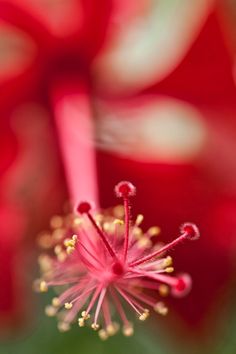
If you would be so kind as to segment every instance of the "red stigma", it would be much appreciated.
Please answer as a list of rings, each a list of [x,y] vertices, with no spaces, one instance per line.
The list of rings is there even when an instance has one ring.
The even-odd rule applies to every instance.
[[[133,196],[134,196],[136,192],[136,188],[135,187],[131,182],[125,181],[120,181],[115,187],[115,192],[118,198],[119,197],[127,198]]]
[[[88,213],[91,209],[91,204],[85,201],[86,202],[82,202],[78,205],[77,210],[80,214]]]
[[[176,290],[180,292],[184,291],[186,288],[186,282],[181,278],[179,279],[178,280],[178,281],[176,285]]]
[[[175,285],[172,289],[172,295],[176,297],[182,297],[188,294],[191,289],[192,285],[192,281],[190,276],[187,274],[182,274],[178,276],[177,281]]]
[[[199,229],[198,228],[195,224],[191,223],[186,223],[182,225],[180,230],[184,235],[184,233],[186,234],[186,238],[190,240],[195,240],[199,239],[200,235]]]

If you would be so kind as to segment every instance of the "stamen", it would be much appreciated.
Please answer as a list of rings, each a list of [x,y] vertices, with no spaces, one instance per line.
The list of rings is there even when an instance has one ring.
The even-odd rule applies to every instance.
[[[91,328],[95,330],[96,332],[98,330],[100,326],[98,324],[94,323],[92,323],[91,326]]]
[[[127,289],[123,289],[123,286],[122,289],[118,288],[117,289],[124,298],[132,307],[138,314],[139,316],[139,320],[144,321],[148,318],[149,314],[149,310],[143,307],[138,301],[134,299],[134,296],[132,292]],[[137,309],[139,309],[143,312],[141,312]],[[129,295],[127,294],[125,293],[129,293]]]
[[[64,227],[63,226],[63,219],[62,217],[58,215],[54,215],[51,219],[50,221],[50,225],[52,229],[56,229]]]
[[[60,301],[59,298],[55,297],[52,299],[52,306],[57,307],[61,306],[60,305]]]
[[[174,268],[172,267],[167,267],[166,269],[165,267],[165,272],[170,273],[174,272]]]
[[[161,284],[159,287],[159,293],[162,297],[166,297],[169,293],[169,287],[165,284]]]
[[[106,297],[105,296],[104,302],[103,300],[102,307],[103,315],[106,327],[106,328],[112,323],[111,318],[111,317],[108,301]]]
[[[124,333],[124,327],[130,327],[130,323],[127,318],[123,308],[119,299],[115,293],[116,292],[112,290],[114,289],[110,289],[110,292],[116,307],[119,315],[120,315],[120,317],[124,324],[123,331]]]
[[[75,247],[69,246],[66,248],[66,251],[68,255],[72,254],[75,250]]]
[[[122,331],[124,335],[128,337],[133,335],[134,331],[133,326],[131,323],[126,324],[128,325],[124,325]]]
[[[159,313],[159,314],[164,316],[167,315],[168,311],[168,309],[163,302],[159,302],[155,304],[154,307],[153,306],[155,312]]]
[[[197,226],[193,224],[185,224],[180,228],[181,235],[176,239],[170,243],[166,245],[160,249],[140,259],[130,263],[129,265],[130,267],[134,267],[141,264],[146,262],[169,250],[174,247],[178,244],[187,239],[194,240],[198,238],[199,236],[199,232]]]
[[[128,288],[125,290],[130,293],[132,296],[141,301],[145,304],[151,306],[152,308],[155,304],[155,298],[154,300],[151,296],[141,293],[141,294],[135,290],[134,289],[132,290]]]
[[[106,293],[106,290],[108,289],[104,288],[103,288],[100,294],[97,306],[95,313],[94,320],[94,324],[98,325],[97,324],[97,322],[101,307],[102,304]]]
[[[139,318],[140,321],[145,321],[149,316],[149,310],[148,309],[144,309],[144,311]]]
[[[78,323],[79,327],[84,327],[85,323],[85,322],[84,318],[78,318]]]
[[[41,281],[40,284],[39,289],[40,287],[40,292],[47,292],[48,291],[48,287],[46,282],[45,281]]]
[[[90,318],[90,314],[86,313],[86,311],[82,311],[81,315],[84,320],[88,320]]]
[[[88,315],[89,315],[89,313],[92,308],[93,307],[96,300],[102,288],[102,286],[99,286],[95,291],[91,300],[86,311],[84,313],[83,319],[84,318]]]
[[[47,305],[45,308],[45,313],[48,317],[52,317],[56,315],[57,311],[57,310],[54,306],[50,305]]]
[[[119,324],[115,322],[111,323],[106,327],[107,334],[110,336],[113,336],[114,335],[118,332],[119,328]]]
[[[66,332],[70,330],[70,325],[68,323],[64,322],[59,322],[58,325],[58,330],[61,332]]]
[[[151,237],[157,236],[159,235],[161,231],[160,227],[156,226],[153,226],[148,229],[147,234]]]
[[[72,303],[68,303],[68,302],[64,304],[64,306],[66,310],[70,310],[73,306],[73,304]]]
[[[89,319],[90,317],[90,313],[89,315],[86,311],[82,311],[81,315],[82,317],[78,319],[78,323],[79,327],[84,327],[85,323],[85,321]]]
[[[163,263],[163,267],[167,267],[172,265],[173,262],[172,257],[168,256],[164,259]]]
[[[154,279],[162,283],[164,283],[174,287],[178,282],[178,278],[176,277],[171,276],[158,273],[158,274],[150,272],[143,272],[143,276],[146,276],[152,279]]]
[[[135,222],[135,225],[139,226],[142,222],[144,218],[145,217],[141,214],[138,214]]]
[[[120,294],[130,305],[140,317],[142,315],[140,311],[138,309],[134,304],[128,295],[125,294],[120,288],[116,287],[116,289]]]
[[[108,335],[107,331],[105,329],[101,329],[98,333],[99,336],[101,340],[105,340],[108,339],[109,336]]]
[[[119,219],[115,219],[114,222],[115,225],[123,225],[124,224],[123,220]]]
[[[54,251],[56,255],[59,255],[62,251],[62,246],[61,245],[57,245],[54,247]]]

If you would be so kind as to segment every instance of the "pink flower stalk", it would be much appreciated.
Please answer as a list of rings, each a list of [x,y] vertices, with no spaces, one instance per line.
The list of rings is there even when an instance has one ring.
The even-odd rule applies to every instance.
[[[119,325],[114,321],[112,308],[116,309],[117,314],[122,322],[123,334],[129,336],[133,334],[133,325],[128,319],[125,310],[127,306],[132,308],[140,320],[144,321],[149,315],[149,307],[162,315],[167,314],[168,310],[165,304],[153,295],[158,292],[158,297],[165,296],[170,292],[173,296],[178,297],[187,294],[191,287],[191,279],[188,274],[170,275],[174,270],[171,257],[167,255],[168,251],[186,239],[193,240],[200,238],[198,229],[193,223],[186,223],[182,225],[179,236],[167,245],[163,245],[152,241],[153,237],[158,235],[161,230],[157,227],[152,227],[144,233],[140,227],[143,218],[141,214],[137,216],[136,221],[131,224],[130,205],[130,198],[135,195],[135,187],[129,182],[123,181],[116,185],[115,190],[117,196],[123,198],[124,207],[119,206],[100,214],[91,212],[91,204],[87,202],[81,202],[77,209],[78,214],[68,215],[63,221],[60,217],[52,218],[53,233],[49,235],[42,235],[39,241],[45,248],[54,246],[55,255],[41,255],[39,261],[42,273],[42,278],[36,284],[39,291],[44,292],[50,287],[62,288],[60,295],[52,299],[52,304],[46,307],[46,315],[59,317],[58,327],[60,331],[67,331],[75,320],[79,312],[82,312],[77,322],[81,328],[91,318],[91,327],[95,330],[101,328],[98,333],[101,339],[106,339],[117,332]]]

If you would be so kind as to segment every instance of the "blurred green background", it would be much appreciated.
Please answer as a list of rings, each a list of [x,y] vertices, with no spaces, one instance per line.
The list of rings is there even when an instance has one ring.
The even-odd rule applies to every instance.
[[[187,335],[180,338],[176,339],[174,333],[163,328],[163,322],[166,319],[158,316],[155,322],[153,320],[156,315],[154,313],[145,324],[135,321],[135,332],[133,337],[127,338],[120,333],[112,337],[105,341],[101,341],[98,337],[97,333],[89,328],[79,328],[75,323],[69,332],[63,333],[58,332],[55,319],[46,317],[42,308],[50,301],[47,295],[36,310],[38,314],[36,322],[24,332],[6,340],[0,344],[0,354],[74,354],[78,353],[97,354],[160,354],[235,354],[236,346],[236,338],[235,334],[236,320],[236,304],[234,300],[229,306],[230,311],[226,311],[227,309],[222,308],[222,315],[218,330],[206,339],[190,339]],[[232,300],[236,296],[236,291],[232,289]]]

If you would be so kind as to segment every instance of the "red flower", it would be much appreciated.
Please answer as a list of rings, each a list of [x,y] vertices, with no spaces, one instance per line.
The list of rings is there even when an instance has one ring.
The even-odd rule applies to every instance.
[[[220,29],[218,16],[214,12],[209,14],[196,39],[173,68],[164,77],[154,76],[142,76],[135,72],[135,65],[130,79],[126,73],[127,67],[124,66],[124,75],[118,60],[113,62],[108,55],[104,60],[104,76],[106,72],[106,60],[108,60],[109,76],[103,77],[103,92],[106,97],[121,87],[130,94],[124,101],[111,96],[110,101],[102,100],[98,108],[100,120],[98,129],[99,135],[98,143],[101,148],[97,155],[98,163],[99,186],[105,185],[107,189],[100,187],[100,197],[103,208],[113,204],[115,199],[106,191],[121,178],[131,180],[141,192],[137,197],[136,208],[146,215],[145,221],[149,224],[156,223],[161,227],[164,238],[168,239],[169,235],[174,233],[177,226],[183,218],[193,220],[199,227],[203,236],[196,246],[194,255],[181,249],[176,252],[176,263],[181,268],[188,269],[193,278],[193,289],[190,296],[175,305],[188,327],[202,327],[204,320],[210,330],[209,321],[215,324],[219,315],[218,304],[226,294],[224,290],[229,282],[233,272],[232,253],[234,249],[236,199],[235,190],[235,163],[233,153],[235,149],[235,136],[236,92],[232,74],[232,64]],[[139,67],[144,72],[149,73],[149,68]],[[114,71],[118,81],[112,81]],[[131,96],[131,92],[135,92],[135,97]],[[202,260],[199,265],[199,254]]]
[[[143,218],[142,214],[138,216],[135,223],[131,226],[130,213],[130,199],[135,193],[135,187],[129,182],[122,181],[114,188],[118,197],[122,197],[124,202],[124,220],[116,218],[116,208],[110,213],[93,215],[89,202],[81,202],[77,209],[81,217],[74,215],[65,223],[65,229],[58,240],[58,232],[61,228],[54,230],[49,239],[54,245],[55,256],[42,255],[39,259],[42,270],[42,279],[39,283],[39,290],[43,292],[47,291],[49,287],[55,287],[62,286],[62,291],[59,297],[53,299],[52,304],[46,307],[46,313],[50,316],[57,315],[59,321],[58,326],[59,330],[66,331],[70,329],[70,325],[75,321],[80,311],[84,308],[78,320],[79,327],[83,327],[88,319],[93,316],[91,328],[97,331],[102,321],[103,327],[99,332],[100,338],[105,339],[110,335],[115,335],[119,325],[113,322],[112,308],[115,308],[122,322],[124,335],[129,336],[133,334],[133,326],[127,318],[124,306],[125,301],[134,311],[142,322],[148,317],[150,307],[160,314],[165,315],[168,310],[162,301],[157,301],[156,294],[146,294],[147,290],[158,290],[160,295],[167,295],[169,289],[173,296],[180,297],[189,292],[191,285],[191,278],[186,274],[175,276],[168,275],[174,270],[171,257],[165,255],[169,250],[187,239],[194,240],[199,238],[199,231],[195,225],[189,223],[182,225],[179,237],[165,246],[154,245],[151,239],[157,231],[155,227],[150,228],[144,234],[139,226]],[[68,238],[73,234],[72,238]]]
[[[232,232],[235,228],[233,218],[235,206],[234,179],[231,171],[234,140],[235,89],[231,72],[231,65],[215,12],[211,12],[213,1],[201,0],[176,2],[178,9],[163,5],[167,1],[158,1],[154,10],[147,1],[103,1],[83,0],[65,1],[55,17],[55,9],[45,11],[38,1],[0,0],[0,17],[4,23],[1,27],[8,34],[16,33],[20,39],[16,46],[25,49],[18,52],[16,60],[6,60],[1,74],[0,93],[1,116],[8,119],[22,103],[34,102],[54,114],[69,191],[74,203],[78,203],[81,199],[94,200],[98,199],[95,162],[97,157],[100,198],[102,206],[112,206],[115,200],[106,194],[118,180],[128,179],[135,183],[141,192],[137,198],[137,208],[145,214],[147,225],[158,222],[163,230],[164,237],[173,233],[179,223],[188,218],[199,224],[204,236],[196,247],[196,257],[200,252],[202,259],[201,265],[189,254],[177,257],[182,268],[190,270],[195,281],[192,294],[181,309],[187,319],[195,323],[203,319],[221,287],[227,283],[232,269],[229,255],[233,241]],[[96,142],[100,148],[96,157],[94,150],[94,135],[92,118],[96,114]],[[202,293],[202,285],[206,281],[209,291]],[[54,200],[57,189],[52,187]],[[46,188],[44,196],[51,190]],[[226,239],[222,240],[222,229]]]

